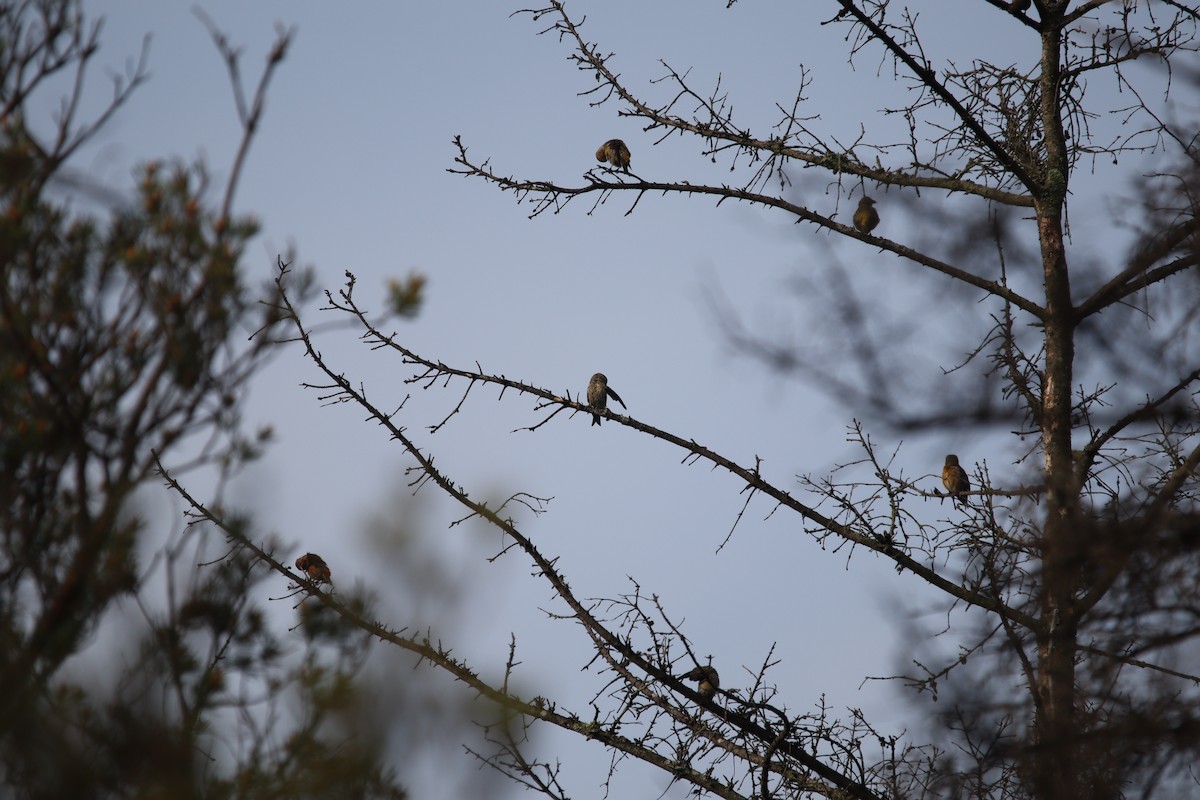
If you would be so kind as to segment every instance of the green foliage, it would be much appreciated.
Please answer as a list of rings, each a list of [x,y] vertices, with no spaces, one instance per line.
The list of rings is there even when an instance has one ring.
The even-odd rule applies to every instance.
[[[411,272],[404,280],[392,279],[388,282],[388,298],[389,310],[393,313],[406,318],[415,318],[418,314],[425,299],[424,290],[427,280],[426,275],[416,272]]]

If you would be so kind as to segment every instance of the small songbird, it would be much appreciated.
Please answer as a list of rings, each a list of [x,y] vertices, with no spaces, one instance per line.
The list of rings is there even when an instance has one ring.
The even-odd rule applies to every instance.
[[[950,496],[954,499],[955,503],[965,502],[965,494],[970,491],[970,483],[966,471],[960,466],[958,456],[953,454],[947,454],[942,472],[942,481]]]
[[[717,670],[710,665],[696,667],[680,677],[684,680],[693,680],[698,682],[697,692],[706,699],[711,699],[719,688],[719,676]]]
[[[862,233],[869,233],[880,223],[880,217],[874,207],[875,202],[872,198],[865,196],[860,199],[857,209],[853,216],[853,223],[855,228]]]
[[[316,583],[331,583],[331,570],[321,557],[314,553],[307,553],[297,559],[295,563],[297,568],[310,580]]]
[[[602,163],[609,163],[614,167],[629,171],[631,155],[629,149],[622,140],[613,138],[607,141],[596,151],[596,159]]]
[[[596,373],[591,377],[587,390],[587,397],[588,405],[597,410],[605,410],[607,406],[607,398],[610,397],[626,408],[618,394],[608,386],[607,377],[601,373]],[[593,414],[592,426],[601,425],[601,418],[599,414]]]

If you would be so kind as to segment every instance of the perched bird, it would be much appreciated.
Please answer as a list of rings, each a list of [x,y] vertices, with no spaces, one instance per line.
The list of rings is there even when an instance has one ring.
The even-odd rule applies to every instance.
[[[880,223],[880,218],[874,207],[875,202],[871,197],[864,196],[860,200],[857,208],[853,216],[853,223],[855,228],[862,233],[869,233]]]
[[[965,494],[970,491],[970,483],[966,471],[960,466],[958,456],[953,454],[947,454],[942,472],[942,481],[949,494],[957,502],[965,502]]]
[[[613,138],[607,141],[596,151],[596,159],[602,163],[609,163],[614,167],[629,171],[631,155],[629,149],[622,140]]]
[[[607,408],[607,398],[610,397],[626,408],[618,394],[608,386],[606,376],[601,373],[596,373],[591,377],[587,390],[587,397],[588,405],[597,410],[603,410]],[[601,418],[599,414],[593,414],[592,426],[601,425]]]
[[[680,677],[684,680],[693,680],[698,682],[697,692],[706,699],[711,699],[719,688],[719,676],[717,670],[710,665],[696,667]]]
[[[297,568],[310,580],[316,583],[331,583],[331,570],[321,557],[314,553],[307,553],[297,559],[295,563]]]
[[[1032,0],[1010,0],[1009,7],[1009,11],[1012,13],[1021,13],[1029,10]]]

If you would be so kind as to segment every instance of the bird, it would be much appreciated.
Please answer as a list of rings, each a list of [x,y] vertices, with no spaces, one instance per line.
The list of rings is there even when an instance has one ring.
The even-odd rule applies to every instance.
[[[590,379],[587,390],[587,397],[588,405],[594,409],[601,411],[607,409],[607,398],[610,397],[619,403],[623,408],[627,408],[617,393],[608,386],[607,377],[601,373],[595,373]],[[601,416],[597,413],[593,413],[592,426],[601,425]]]
[[[631,155],[627,146],[622,140],[614,138],[607,141],[596,151],[596,159],[602,163],[608,162],[613,166],[628,172],[630,164]]]
[[[1029,10],[1032,0],[1010,0],[1009,5],[1009,11],[1015,14],[1024,12]]]
[[[860,200],[857,208],[853,216],[853,223],[855,228],[862,233],[869,233],[880,223],[880,217],[874,207],[875,202],[871,197],[863,196]]]
[[[296,559],[295,565],[310,580],[316,583],[332,583],[331,576],[331,570],[321,557],[314,553],[308,553]]]
[[[697,692],[705,699],[711,699],[719,688],[719,676],[717,670],[710,665],[696,667],[680,677],[684,680],[693,680],[698,682]]]
[[[954,499],[955,503],[965,502],[965,494],[970,491],[970,483],[966,471],[960,466],[958,456],[953,454],[947,454],[942,472],[942,481],[950,496]]]

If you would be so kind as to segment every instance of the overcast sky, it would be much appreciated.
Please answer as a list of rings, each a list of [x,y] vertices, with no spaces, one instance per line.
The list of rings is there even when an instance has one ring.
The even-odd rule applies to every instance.
[[[666,140],[578,94],[595,84],[568,61],[569,49],[509,3],[330,3],[258,0],[204,4],[215,24],[243,49],[243,80],[256,81],[277,23],[296,30],[294,42],[270,89],[266,116],[250,154],[235,205],[264,223],[243,264],[255,282],[271,278],[276,255],[294,246],[300,264],[315,267],[319,285],[336,290],[350,269],[362,305],[382,312],[386,281],[415,269],[428,275],[427,301],[417,321],[391,323],[407,347],[456,367],[483,369],[558,391],[582,392],[592,372],[604,371],[633,416],[752,466],[757,455],[769,480],[795,491],[797,474],[820,475],[860,454],[845,438],[857,410],[737,354],[724,339],[707,296],[721,296],[755,328],[789,339],[804,329],[793,280],[817,278],[826,263],[851,264],[891,306],[880,311],[914,319],[912,358],[920,380],[938,378],[942,364],[922,359],[925,306],[905,305],[916,268],[773,211],[700,198],[646,196],[628,217],[632,196],[616,196],[590,214],[590,198],[530,220],[531,207],[481,182],[452,174],[455,134],[500,173],[580,185],[600,143],[615,135],[629,144],[634,172],[647,179],[736,184],[748,174],[702,156],[699,141]],[[612,423],[594,429],[585,416],[561,416],[535,433],[512,431],[543,419],[528,398],[476,388],[456,419],[434,436],[425,431],[456,404],[465,385],[427,391],[401,383],[408,374],[392,356],[368,350],[342,330],[318,341],[333,364],[388,408],[415,394],[399,421],[471,495],[503,497],[518,490],[553,499],[545,515],[517,514],[524,530],[559,567],[580,597],[610,597],[631,591],[630,577],[661,600],[734,689],[773,651],[781,699],[799,713],[825,697],[836,713],[859,706],[900,732],[908,709],[894,684],[862,684],[865,676],[890,674],[912,658],[898,632],[910,623],[937,630],[943,618],[922,618],[919,588],[878,559],[826,552],[803,533],[799,520],[755,499],[729,544],[718,553],[746,498],[732,476],[680,463],[683,453]],[[546,620],[541,609],[561,610],[518,552],[486,564],[499,545],[495,535],[472,526],[448,527],[463,514],[426,488],[413,500],[404,472],[410,460],[354,407],[325,407],[299,384],[318,375],[292,346],[255,382],[249,420],[274,426],[278,441],[234,491],[265,531],[325,556],[341,586],[363,582],[384,597],[380,616],[395,627],[431,625],[486,674],[498,675],[515,630],[527,688],[581,714],[605,679],[580,671],[589,658],[580,627]],[[844,26],[816,24],[836,11],[834,2],[648,2],[576,0],[569,7],[634,91],[661,102],[662,58],[708,92],[719,77],[744,125],[764,136],[797,91],[804,65],[812,80],[802,112],[828,136],[898,141],[902,133],[880,109],[909,99],[878,51],[867,51],[850,68]],[[206,30],[186,3],[86,2],[89,13],[106,17],[98,65],[120,72],[150,34],[150,80],[75,164],[114,189],[130,190],[134,165],[152,157],[203,158],[221,186],[240,136],[226,72]],[[922,21],[935,62],[985,57],[1000,63],[1029,63],[1038,40],[988,5],[936,1]],[[902,439],[880,429],[881,450],[904,446],[898,461],[931,490],[944,452],[959,451],[968,466],[986,457],[982,440]],[[563,753],[578,796],[595,796],[609,755],[552,733],[541,743]],[[397,567],[366,534],[367,520],[383,510],[404,516],[413,562]],[[424,574],[463,584],[467,594],[452,613],[395,584]],[[796,193],[823,214],[840,207],[830,176],[796,173]],[[903,240],[912,218],[870,186],[879,201],[882,235]],[[435,768],[403,775],[414,797],[450,797]],[[655,797],[667,776],[632,769],[627,788]],[[475,764],[451,742],[445,753],[455,767],[474,771]],[[107,97],[103,74],[95,69],[88,84],[97,105]],[[847,222],[860,188],[850,184],[838,218]],[[310,325],[333,319],[309,307]]]

